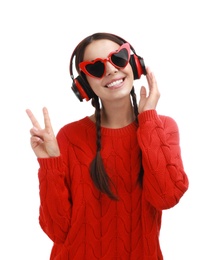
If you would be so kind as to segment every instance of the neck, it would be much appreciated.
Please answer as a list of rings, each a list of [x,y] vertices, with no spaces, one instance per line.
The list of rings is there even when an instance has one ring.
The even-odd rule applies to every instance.
[[[102,104],[101,115],[101,126],[111,128],[119,128],[124,127],[135,121],[135,116],[133,108],[131,102],[130,98],[128,102],[115,102],[110,102],[107,104]]]

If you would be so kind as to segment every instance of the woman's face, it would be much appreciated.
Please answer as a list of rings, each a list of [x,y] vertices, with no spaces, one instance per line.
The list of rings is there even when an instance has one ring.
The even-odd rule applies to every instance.
[[[94,78],[86,75],[88,82],[96,95],[99,96],[102,101],[110,101],[127,97],[129,95],[133,85],[133,73],[131,65],[130,66],[129,62],[125,68],[119,69],[115,67],[108,61],[105,62],[106,67],[105,75],[101,78]],[[115,51],[119,49],[120,45],[112,41],[105,39],[101,39],[103,40],[98,40],[94,41],[87,46],[85,50],[84,57],[83,61],[92,61],[98,58],[106,59],[110,53]]]

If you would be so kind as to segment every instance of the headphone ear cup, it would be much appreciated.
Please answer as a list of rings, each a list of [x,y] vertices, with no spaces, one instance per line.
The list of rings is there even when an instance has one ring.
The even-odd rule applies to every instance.
[[[142,74],[145,75],[147,74],[143,58],[135,54],[131,54],[130,59],[130,61],[129,61],[133,71],[134,77],[135,80],[140,78]]]
[[[87,102],[88,101],[92,98],[94,93],[88,83],[80,76],[79,76],[74,79],[73,78],[72,86],[71,88],[79,100],[82,102],[84,98]]]

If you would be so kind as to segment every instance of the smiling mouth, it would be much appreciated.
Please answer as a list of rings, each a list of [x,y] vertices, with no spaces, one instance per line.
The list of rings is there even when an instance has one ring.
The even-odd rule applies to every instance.
[[[122,83],[123,83],[123,79],[119,79],[119,80],[114,81],[107,85],[106,86],[107,88],[111,88],[117,86]]]

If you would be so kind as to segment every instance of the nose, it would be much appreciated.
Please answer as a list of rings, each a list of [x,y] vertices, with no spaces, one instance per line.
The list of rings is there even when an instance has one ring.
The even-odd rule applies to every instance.
[[[112,64],[108,61],[107,60],[105,65],[106,67],[106,76],[113,74],[118,72],[118,69]]]

